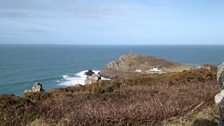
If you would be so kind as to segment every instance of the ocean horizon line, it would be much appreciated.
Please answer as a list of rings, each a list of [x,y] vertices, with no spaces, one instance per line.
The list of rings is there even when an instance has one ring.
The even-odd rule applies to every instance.
[[[19,46],[34,46],[32,45],[41,46],[224,46],[224,44],[17,44],[11,43],[13,44],[8,44],[2,43],[4,44],[0,44],[1,47],[1,45],[12,46],[14,45]]]

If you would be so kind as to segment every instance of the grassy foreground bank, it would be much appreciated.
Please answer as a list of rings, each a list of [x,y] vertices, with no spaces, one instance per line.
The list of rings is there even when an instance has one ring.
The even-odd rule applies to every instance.
[[[0,95],[0,124],[3,125],[52,125],[65,126],[84,125],[106,125],[110,126],[119,125],[141,125],[146,126],[150,125],[155,126],[178,126],[187,125],[201,126],[199,125],[208,126],[217,125],[218,115],[218,109],[213,100],[215,95],[220,89],[219,85],[216,82],[216,68],[212,66],[208,66],[200,69],[194,69],[178,73],[170,73],[159,75],[143,75],[126,79],[116,79],[108,81],[101,81],[90,85],[82,86],[81,85],[77,86],[59,89],[55,89],[51,91],[42,93],[28,93],[22,97],[18,97],[13,95]]]

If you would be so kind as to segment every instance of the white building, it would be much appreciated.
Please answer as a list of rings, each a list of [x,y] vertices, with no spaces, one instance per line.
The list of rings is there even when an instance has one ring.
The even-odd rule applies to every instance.
[[[155,67],[153,68],[152,68],[148,71],[153,72],[154,72],[158,73],[162,71],[158,68],[156,67]]]
[[[135,72],[141,73],[142,71],[143,70],[137,69],[136,68]]]

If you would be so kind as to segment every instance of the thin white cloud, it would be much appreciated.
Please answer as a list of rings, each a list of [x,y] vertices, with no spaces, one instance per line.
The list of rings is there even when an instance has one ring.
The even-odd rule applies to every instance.
[[[19,2],[16,0],[10,0],[4,1],[0,0],[0,18],[16,18],[23,17],[21,18],[28,17],[61,17],[78,18],[82,17],[93,18],[105,18],[113,16],[121,16],[129,13],[137,8],[135,5],[110,4],[104,4],[88,2],[81,2],[78,0],[66,0],[62,1],[56,0],[20,0]]]

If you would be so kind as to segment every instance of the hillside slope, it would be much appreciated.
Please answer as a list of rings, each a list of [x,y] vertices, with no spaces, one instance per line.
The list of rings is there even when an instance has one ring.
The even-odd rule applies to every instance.
[[[157,57],[150,56],[146,56],[134,54],[128,54],[122,56],[117,60],[111,62],[102,70],[101,71],[101,75],[108,78],[122,78],[135,76],[145,74],[149,74],[160,73],[158,74],[173,72],[180,72],[184,70],[188,70],[192,68],[194,68],[193,67],[186,65],[169,61],[168,60]]]
[[[214,104],[213,97],[219,90],[219,86],[216,82],[216,67],[206,67],[206,68],[194,69],[177,73],[155,74],[150,75],[150,74],[140,76],[127,79],[116,79],[108,81],[100,81],[93,84],[82,86],[81,85],[67,88],[55,89],[49,92],[37,93],[28,93],[22,97],[17,97],[13,95],[0,95],[0,121],[1,125],[18,125],[18,126],[27,124],[34,125],[56,125],[61,126],[65,125],[68,126],[79,125],[83,126],[88,125],[94,125],[98,126],[105,125],[113,125],[117,126],[122,125],[130,125],[155,126],[159,125],[162,126],[167,124],[174,125],[181,125],[182,122],[175,121],[184,116],[188,115],[188,124],[193,124],[196,120],[193,115]],[[215,115],[217,118],[217,113],[215,109],[211,109]],[[217,120],[207,120],[216,124]],[[204,123],[203,126],[209,126],[210,123]],[[207,119],[206,117],[200,117],[202,118]]]

